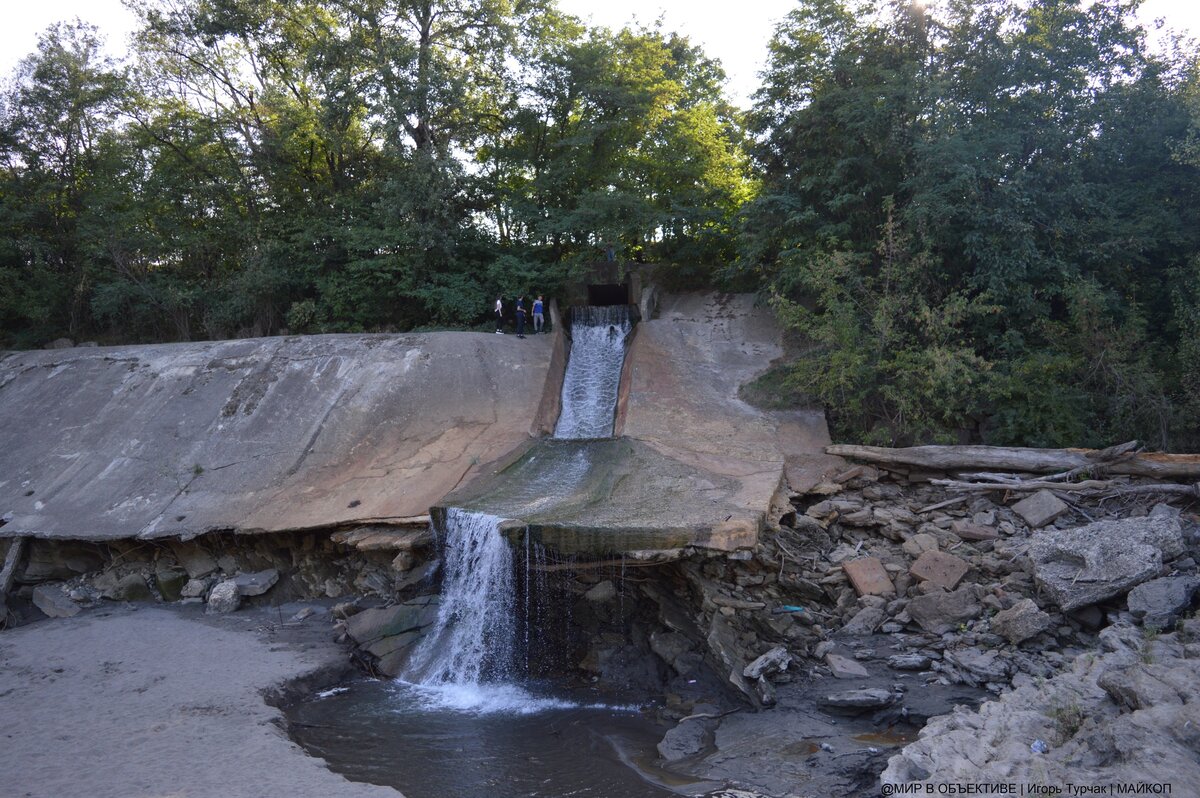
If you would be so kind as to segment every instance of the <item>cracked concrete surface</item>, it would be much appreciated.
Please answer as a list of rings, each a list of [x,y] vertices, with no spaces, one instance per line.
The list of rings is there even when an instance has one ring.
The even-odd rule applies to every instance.
[[[448,332],[416,335],[334,335],[6,353],[0,361],[0,513],[13,516],[0,535],[99,540],[138,537],[191,537],[211,530],[264,532],[419,519],[447,492],[528,439],[535,423],[553,347],[552,335],[523,340],[486,334]]]

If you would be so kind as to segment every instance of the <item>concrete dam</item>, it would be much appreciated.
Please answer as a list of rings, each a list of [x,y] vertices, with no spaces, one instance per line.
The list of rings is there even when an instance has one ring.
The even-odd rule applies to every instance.
[[[670,556],[687,548],[729,552],[752,547],[783,490],[802,492],[837,464],[822,452],[829,439],[821,411],[762,411],[738,399],[738,389],[782,355],[781,333],[769,312],[747,295],[664,295],[656,312],[630,329],[622,368],[603,385],[572,385],[565,328],[526,340],[464,332],[393,335],[329,335],[4,353],[0,358],[0,536],[85,541],[188,539],[211,533],[251,534],[324,530],[351,542],[409,536],[428,525],[430,510],[456,505],[496,511],[510,528],[528,528],[548,547],[582,555]],[[611,437],[578,428],[551,438],[570,418],[560,418],[564,379],[568,392],[608,391],[615,403]],[[584,446],[560,438],[590,439]]]

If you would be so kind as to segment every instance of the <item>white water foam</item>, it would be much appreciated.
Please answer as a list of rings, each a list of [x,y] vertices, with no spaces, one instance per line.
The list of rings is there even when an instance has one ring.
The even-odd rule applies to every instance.
[[[571,346],[562,389],[562,407],[553,437],[560,439],[587,439],[612,437],[621,374],[625,353],[625,341],[632,327],[627,306],[573,308],[571,331]]]

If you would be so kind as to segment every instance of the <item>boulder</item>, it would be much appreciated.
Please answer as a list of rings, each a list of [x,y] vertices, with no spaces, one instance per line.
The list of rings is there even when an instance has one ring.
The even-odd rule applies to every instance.
[[[427,596],[389,607],[365,609],[349,618],[347,622],[347,632],[358,644],[366,646],[382,638],[398,635],[430,625],[436,620],[439,607],[435,597]]]
[[[140,573],[128,573],[122,576],[115,572],[110,571],[98,576],[93,583],[104,598],[119,601],[154,601],[155,597],[147,585],[145,576]]]
[[[617,594],[616,588],[611,580],[605,580],[598,583],[591,588],[584,594],[584,598],[589,601],[597,603],[602,603],[611,601],[616,598]]]
[[[279,579],[279,571],[272,568],[257,572],[237,574],[232,581],[236,584],[239,594],[243,597],[251,597],[261,595],[271,588]]]
[[[396,592],[420,585],[430,580],[440,567],[441,559],[435,558],[425,562],[414,568],[402,577],[397,578],[394,587]]]
[[[192,578],[188,580],[180,590],[180,596],[183,598],[203,598],[209,586],[209,580]]]
[[[684,635],[676,632],[666,632],[658,630],[651,633],[649,640],[651,650],[673,668],[679,656],[688,652],[694,647],[692,641]]]
[[[1128,593],[1127,602],[1129,612],[1147,628],[1168,629],[1173,627],[1181,615],[1189,609],[1196,593],[1200,588],[1200,578],[1192,576],[1176,576],[1153,579],[1135,587]]]
[[[197,579],[207,576],[218,569],[218,564],[216,559],[204,549],[194,542],[176,542],[171,545],[175,556],[190,578]]]
[[[210,593],[205,610],[206,614],[221,614],[233,612],[240,606],[241,596],[236,583],[232,580],[226,580],[217,584]]]
[[[1050,628],[1053,624],[1052,618],[1040,609],[1033,600],[1027,598],[1018,602],[1010,608],[997,613],[991,620],[991,629],[993,633],[1003,636],[1014,644],[1020,643]]]
[[[1164,559],[1176,557],[1184,551],[1179,519],[1159,516],[1095,522],[1078,528],[1054,531],[1033,537],[1030,542],[1029,555],[1035,580],[1060,608],[1069,611],[1121,595],[1137,585],[1156,576],[1161,572]]]
[[[156,564],[155,573],[155,581],[164,600],[169,601],[176,601],[182,597],[182,590],[190,580],[187,571],[173,563],[160,561]]]
[[[968,584],[952,592],[937,591],[910,599],[906,611],[911,619],[927,631],[936,634],[942,634],[956,629],[959,625],[978,617],[982,611],[982,607],[975,597]]]
[[[691,718],[682,721],[667,732],[656,747],[660,755],[665,761],[673,762],[702,752],[709,744],[716,722],[709,718]]]
[[[48,616],[52,618],[61,618],[75,616],[80,610],[79,606],[57,585],[46,585],[35,586],[32,596],[32,601],[35,606]]]
[[[1024,520],[1033,529],[1041,528],[1068,511],[1069,506],[1049,490],[1040,490],[1014,504],[1011,509]]]

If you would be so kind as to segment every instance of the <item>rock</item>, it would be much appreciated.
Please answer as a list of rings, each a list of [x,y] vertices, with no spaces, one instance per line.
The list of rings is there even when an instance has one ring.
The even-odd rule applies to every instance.
[[[1175,518],[1149,517],[1095,522],[1078,528],[1053,531],[1031,538],[1029,554],[1035,580],[1059,607],[1068,611],[1121,595],[1135,586],[1156,576],[1161,572],[1164,558],[1176,557],[1184,551],[1180,522]]]
[[[1131,614],[1147,628],[1168,629],[1172,628],[1183,613],[1189,608],[1196,593],[1200,588],[1200,578],[1192,576],[1177,576],[1152,579],[1133,588],[1128,594],[1127,605]]]
[[[667,732],[657,746],[660,756],[667,761],[672,762],[701,753],[710,743],[712,732],[716,725],[715,720],[708,718],[693,718],[682,721]]]
[[[950,593],[937,591],[912,598],[907,606],[906,611],[912,619],[924,629],[935,634],[942,634],[954,630],[961,624],[978,617],[982,610],[968,584]]]
[[[1039,608],[1033,600],[1027,598],[1018,602],[1010,608],[997,613],[991,620],[991,630],[1007,639],[1014,644],[1018,644],[1050,628],[1053,624],[1053,619]]]
[[[359,644],[364,646],[383,638],[402,634],[409,631],[427,626],[436,620],[439,607],[435,596],[427,596],[389,607],[365,609],[349,618],[347,622],[347,632]]]
[[[984,525],[975,521],[967,521],[963,519],[956,519],[951,526],[951,531],[963,540],[973,541],[994,540],[999,538],[999,533],[989,525]],[[991,516],[994,524],[994,514],[985,514]]]
[[[185,570],[190,578],[197,579],[207,576],[218,569],[218,564],[215,558],[204,549],[194,542],[178,542],[171,545],[176,558]]]
[[[914,653],[889,656],[886,663],[891,667],[898,670],[924,670],[928,668],[932,662],[931,658],[925,655]]]
[[[848,709],[868,709],[886,707],[895,702],[895,696],[891,691],[880,688],[865,688],[828,694],[819,699],[819,703],[828,707]]]
[[[32,601],[35,606],[49,617],[54,618],[72,617],[81,610],[58,585],[43,584],[33,588]]]
[[[70,338],[59,338],[51,341],[44,345],[43,349],[50,350],[55,350],[75,347],[75,343]]]
[[[946,670],[947,666],[955,668],[959,671],[961,681],[974,685],[985,683],[1006,681],[1012,671],[1011,665],[995,650],[984,651],[975,647],[944,651],[943,660],[937,669]]]
[[[241,602],[241,595],[235,580],[229,579],[219,583],[214,587],[209,595],[205,610],[206,614],[220,614],[229,613],[237,610]]]
[[[869,677],[869,673],[862,665],[851,659],[837,654],[827,653],[824,658],[826,663],[830,668],[834,677],[841,679],[853,679]]]
[[[1170,684],[1171,680],[1164,677],[1163,669],[1140,663],[1121,667],[1115,667],[1105,671],[1097,678],[1097,683],[1117,704],[1130,711],[1149,709],[1162,705],[1183,705],[1186,694],[1176,689]]]
[[[237,586],[240,595],[244,597],[251,597],[261,595],[271,588],[279,579],[279,573],[277,569],[272,568],[257,572],[239,574],[232,579]]]
[[[1043,527],[1069,510],[1068,505],[1051,492],[1047,490],[1040,490],[1012,505],[1011,509],[1024,520],[1031,528],[1036,529]]]
[[[145,578],[141,573],[129,573],[123,576],[118,576],[117,572],[113,571],[102,574],[94,580],[94,584],[104,598],[119,601],[154,601],[155,597],[147,585]]]
[[[826,640],[817,644],[813,651],[813,657],[817,659],[822,659],[829,653],[835,649],[837,645],[832,641]]]
[[[931,719],[916,740],[892,757],[880,779],[884,786],[925,781],[910,794],[936,793],[936,785],[960,783],[1032,783],[1050,785],[1070,783],[1148,785],[1164,785],[1155,792],[1176,795],[1195,794],[1194,784],[1200,783],[1200,762],[1195,753],[1198,738],[1196,711],[1200,697],[1200,660],[1186,657],[1180,634],[1163,634],[1153,643],[1153,663],[1147,665],[1144,634],[1132,626],[1105,628],[1098,651],[1071,659],[1065,671],[1046,679],[1014,679],[1014,689],[972,711],[963,709]],[[1031,746],[1039,739],[1048,742],[1047,752],[1031,756]]]
[[[391,563],[391,568],[400,573],[406,573],[412,569],[416,561],[415,555],[410,551],[400,551],[393,559]]]
[[[889,595],[894,594],[895,588],[880,560],[875,557],[868,556],[841,563],[842,567],[858,595]]]
[[[757,679],[767,673],[772,673],[780,671],[786,671],[792,660],[791,656],[784,646],[777,646],[752,661],[742,672],[745,677],[751,679]]]
[[[926,552],[939,550],[939,543],[937,537],[926,532],[922,532],[912,536],[902,544],[902,549],[908,554],[913,557],[919,557]]]
[[[649,640],[651,650],[665,662],[678,670],[676,663],[680,656],[692,650],[694,646],[691,640],[684,635],[676,632],[666,632],[657,630],[651,633]]]
[[[414,568],[405,575],[395,581],[394,590],[399,592],[411,587],[415,587],[430,581],[439,569],[441,564],[440,558],[434,558]]]
[[[189,579],[180,590],[180,594],[182,598],[195,598],[204,596],[208,588],[209,580],[199,579]]]
[[[172,563],[160,561],[156,563],[155,576],[155,581],[164,600],[169,601],[179,600],[182,596],[182,589],[189,580],[188,573],[182,568]]]
[[[868,607],[861,610],[850,619],[840,631],[841,635],[865,635],[873,633],[888,617],[886,612],[882,608]]]
[[[317,609],[310,606],[303,608],[291,616],[290,620],[294,622],[299,622],[303,621],[317,613]]]
[[[20,572],[20,580],[27,584],[70,579],[75,576],[88,573],[103,567],[104,558],[95,545],[82,542],[35,540],[30,543],[24,569]]]
[[[602,603],[611,601],[617,597],[617,591],[615,585],[611,580],[605,580],[598,583],[591,588],[584,594],[584,598],[589,601],[597,603]]]
[[[968,563],[954,555],[935,550],[927,550],[915,561],[908,571],[918,579],[929,581],[948,590],[953,590],[965,575],[969,569]]]

